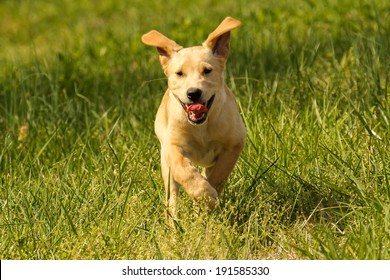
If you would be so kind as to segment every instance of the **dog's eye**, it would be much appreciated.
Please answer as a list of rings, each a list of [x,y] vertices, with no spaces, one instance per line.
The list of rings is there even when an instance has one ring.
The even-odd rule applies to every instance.
[[[176,74],[176,75],[180,77],[184,75],[185,74],[181,71],[177,71]]]
[[[203,75],[204,73],[206,75],[211,73],[212,71],[213,70],[209,68],[205,68],[203,71]]]

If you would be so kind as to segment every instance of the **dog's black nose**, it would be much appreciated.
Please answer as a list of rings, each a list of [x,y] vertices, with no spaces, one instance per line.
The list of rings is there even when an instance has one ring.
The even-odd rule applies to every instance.
[[[202,93],[202,91],[198,88],[189,88],[187,91],[187,95],[188,99],[194,102],[196,102],[201,97]]]

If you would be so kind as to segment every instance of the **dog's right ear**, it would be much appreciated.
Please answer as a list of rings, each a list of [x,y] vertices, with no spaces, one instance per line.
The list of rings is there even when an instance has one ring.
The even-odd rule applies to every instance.
[[[157,31],[153,30],[143,35],[141,39],[144,44],[151,46],[156,47],[160,55],[160,61],[163,67],[165,67],[174,53],[182,49],[183,47],[179,45],[175,42],[166,37]]]

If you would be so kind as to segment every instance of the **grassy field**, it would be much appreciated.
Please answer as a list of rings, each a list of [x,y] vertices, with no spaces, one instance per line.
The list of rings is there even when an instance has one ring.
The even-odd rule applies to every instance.
[[[3,0],[0,4],[0,259],[390,259],[390,2],[385,0],[265,1],[143,1],[70,1],[21,1]],[[226,81],[235,92],[247,130],[247,144],[215,211],[205,211],[194,205],[183,191],[181,198],[180,219],[173,229],[164,215],[164,191],[159,169],[159,146],[153,131],[154,115],[167,84],[154,49],[141,44],[140,36],[151,29],[157,29],[184,46],[199,45],[227,14],[240,19],[244,25],[232,33],[232,50],[226,70]]]

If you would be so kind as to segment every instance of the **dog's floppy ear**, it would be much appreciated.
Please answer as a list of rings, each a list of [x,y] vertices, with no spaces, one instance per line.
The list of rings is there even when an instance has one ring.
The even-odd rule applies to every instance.
[[[183,47],[179,45],[175,42],[166,37],[157,31],[153,30],[143,35],[141,39],[144,44],[151,46],[156,47],[160,55],[160,60],[161,64],[165,67],[174,52],[176,52],[183,48]]]
[[[211,48],[215,56],[224,57],[222,58],[227,58],[229,54],[230,44],[230,31],[240,26],[241,22],[235,19],[227,16],[213,32],[209,34],[208,38],[203,42],[202,46]]]

